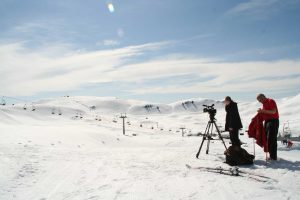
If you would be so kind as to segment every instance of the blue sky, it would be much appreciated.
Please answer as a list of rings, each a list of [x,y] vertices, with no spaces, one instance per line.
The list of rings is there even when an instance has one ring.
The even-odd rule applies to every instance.
[[[68,95],[116,96],[121,98],[165,102],[195,97],[220,99],[228,95],[240,100],[255,100],[256,93],[263,92],[275,98],[299,94],[300,59],[300,0],[247,0],[241,1],[229,0],[225,1],[209,0],[163,0],[122,0],[109,1],[95,0],[22,0],[0,0],[0,67],[1,81],[0,95],[32,99]]]

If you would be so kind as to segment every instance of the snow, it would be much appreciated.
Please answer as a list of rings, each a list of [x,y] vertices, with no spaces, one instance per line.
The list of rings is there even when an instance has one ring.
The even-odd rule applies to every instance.
[[[266,182],[258,182],[246,177],[234,177],[191,169],[187,169],[185,165],[230,168],[224,162],[224,147],[220,140],[211,142],[208,156],[205,152],[205,144],[198,159],[194,158],[203,137],[182,137],[180,127],[186,128],[185,134],[195,134],[203,132],[208,120],[208,113],[202,113],[202,104],[215,104],[218,111],[216,116],[218,125],[224,125],[225,114],[223,104],[219,101],[204,99],[191,99],[168,104],[154,103],[132,100],[124,100],[113,97],[82,97],[64,97],[40,100],[26,105],[26,111],[23,103],[11,105],[0,106],[0,200],[7,200],[14,199],[19,200],[82,199],[185,199],[299,199],[300,193],[300,162],[299,158],[300,144],[296,142],[292,148],[288,149],[280,143],[278,149],[279,161],[266,163],[263,151],[257,145],[255,165],[249,166],[240,166],[241,170],[266,176],[271,178]],[[293,136],[300,136],[299,115],[300,95],[277,100],[280,113],[281,129],[284,122],[288,121]],[[239,108],[245,129],[257,110],[261,106],[255,102],[239,102]],[[245,135],[240,136],[241,140],[247,143],[243,146],[248,152],[253,153],[253,141]],[[119,117],[121,113],[126,113],[126,135],[122,135],[122,121]],[[225,140],[228,147],[230,141]]]

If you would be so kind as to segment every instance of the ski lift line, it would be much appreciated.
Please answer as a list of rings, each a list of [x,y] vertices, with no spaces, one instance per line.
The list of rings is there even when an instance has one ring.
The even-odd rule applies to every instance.
[[[86,108],[92,113],[92,110],[89,106],[82,103],[78,101],[74,100],[71,100],[74,102]]]
[[[2,95],[2,102],[5,102],[1,104],[3,105],[7,104],[6,103],[5,99],[10,99],[18,101],[20,103],[24,103],[23,109],[26,110],[26,106],[27,108],[29,103],[30,104],[32,108],[32,111],[35,111],[36,109],[35,105],[34,107],[34,102],[25,100],[26,99],[21,99],[13,97],[9,97],[9,96]]]
[[[2,98],[4,98],[16,100],[20,102],[29,102],[27,100],[16,98],[3,95],[1,95],[0,96],[2,96]]]

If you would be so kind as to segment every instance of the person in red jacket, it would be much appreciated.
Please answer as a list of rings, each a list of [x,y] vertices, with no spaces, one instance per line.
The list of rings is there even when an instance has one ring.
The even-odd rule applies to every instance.
[[[265,131],[267,135],[268,141],[268,148],[270,156],[270,159],[275,160],[277,160],[277,139],[279,124],[279,114],[278,109],[276,103],[273,99],[269,98],[268,98],[263,94],[258,94],[257,96],[257,100],[264,106],[257,111],[257,112],[263,114],[265,123],[264,124]]]

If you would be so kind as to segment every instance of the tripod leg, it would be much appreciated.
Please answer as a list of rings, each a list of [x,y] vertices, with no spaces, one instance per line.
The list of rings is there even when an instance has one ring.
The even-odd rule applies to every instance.
[[[196,158],[198,158],[204,142],[205,138],[206,140],[206,135],[205,137],[204,135],[200,146],[198,151],[196,155]]]
[[[227,148],[223,138],[216,124],[216,122],[214,122],[214,124],[215,126],[220,139],[221,139],[222,142],[226,150],[227,150]]]
[[[212,138],[213,127],[211,123],[209,121],[209,127],[210,125],[208,132],[208,138],[207,147],[206,154],[208,154],[209,150],[210,141]]]
[[[202,141],[198,151],[196,155],[196,158],[198,158],[204,142],[204,139],[205,141],[208,134],[209,124],[209,122],[206,127],[205,132],[204,132]]]

